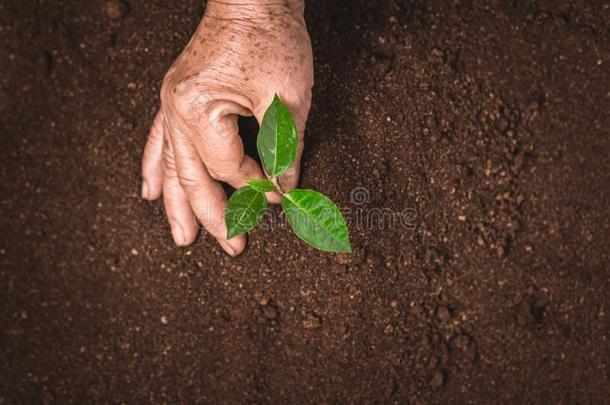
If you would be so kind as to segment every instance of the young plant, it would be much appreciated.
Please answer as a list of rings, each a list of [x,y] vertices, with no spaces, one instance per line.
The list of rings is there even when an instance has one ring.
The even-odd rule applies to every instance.
[[[297,129],[289,111],[276,94],[274,99],[266,111],[257,138],[257,148],[262,162],[263,168],[269,179],[253,179],[248,181],[247,185],[235,191],[229,199],[225,219],[228,232],[227,239],[251,231],[260,221],[268,207],[265,193],[275,191],[281,194],[281,205],[284,213],[293,230],[300,239],[317,249],[330,252],[351,252],[351,247],[346,222],[337,206],[327,197],[314,190],[297,189],[286,192],[280,189],[277,178],[288,170],[295,160],[298,141]]]

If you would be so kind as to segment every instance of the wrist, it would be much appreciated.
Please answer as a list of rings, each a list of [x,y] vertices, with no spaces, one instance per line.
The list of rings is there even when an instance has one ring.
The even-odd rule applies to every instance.
[[[225,19],[231,19],[235,18],[240,19],[246,18],[259,19],[265,19],[271,17],[283,17],[285,16],[302,18],[304,13],[304,0],[208,0],[205,14],[209,17]]]

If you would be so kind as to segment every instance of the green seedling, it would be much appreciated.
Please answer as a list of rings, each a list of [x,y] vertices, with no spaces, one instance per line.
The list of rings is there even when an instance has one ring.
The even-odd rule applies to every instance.
[[[289,111],[276,94],[274,99],[266,111],[257,138],[257,147],[267,179],[253,179],[248,181],[247,185],[235,191],[229,199],[225,218],[229,239],[252,230],[261,220],[268,207],[265,193],[275,191],[281,194],[281,205],[288,222],[298,237],[316,249],[331,252],[352,252],[346,222],[339,209],[329,198],[314,190],[299,189],[283,192],[279,186],[277,178],[287,171],[296,158],[298,135],[294,121]]]

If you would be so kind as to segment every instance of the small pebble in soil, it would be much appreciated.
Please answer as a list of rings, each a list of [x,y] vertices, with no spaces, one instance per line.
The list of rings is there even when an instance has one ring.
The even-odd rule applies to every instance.
[[[166,325],[168,322],[168,320],[166,316],[161,316],[160,320],[162,324]]]
[[[128,7],[126,3],[122,1],[118,0],[111,0],[106,2],[105,10],[107,15],[112,19],[116,19],[122,17],[126,15],[128,11]]]
[[[133,248],[131,250],[131,254],[135,256],[139,255],[138,254],[138,253],[137,249]]]
[[[513,166],[515,170],[516,171],[517,171],[521,168],[523,164],[524,158],[523,154],[520,153],[516,155],[514,159]]]
[[[527,293],[529,296],[533,296],[536,292],[537,290],[535,286],[533,285],[529,285],[527,289]]]
[[[437,309],[436,314],[437,318],[441,321],[445,323],[448,322],[451,318],[451,314],[449,309],[445,306],[441,306]]]
[[[317,316],[313,314],[309,314],[306,320],[304,320],[302,324],[305,329],[311,330],[320,328],[322,326],[322,322],[321,321]]]
[[[496,253],[499,258],[502,258],[505,254],[505,248],[501,246],[498,246],[496,249]]]
[[[276,319],[278,315],[277,309],[270,305],[267,305],[262,307],[262,310],[265,317],[270,320]]]
[[[442,49],[436,47],[432,49],[432,55],[438,57],[442,57],[446,54],[445,53]]]
[[[442,386],[444,382],[444,376],[442,372],[438,370],[434,372],[430,381],[430,385],[433,387],[438,388]]]
[[[337,263],[341,264],[342,265],[347,265],[349,262],[349,254],[341,253],[340,253],[336,255]]]

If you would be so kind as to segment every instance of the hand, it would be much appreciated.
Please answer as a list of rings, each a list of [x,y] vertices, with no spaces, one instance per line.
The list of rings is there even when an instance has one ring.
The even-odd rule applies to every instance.
[[[247,2],[240,0],[209,0],[205,15],[190,42],[165,76],[161,91],[161,107],[153,123],[144,153],[142,165],[143,178],[142,197],[148,200],[155,200],[163,194],[165,208],[175,243],[182,246],[192,243],[196,237],[198,229],[195,216],[207,231],[216,238],[224,250],[234,256],[244,251],[246,240],[243,235],[228,240],[224,217],[226,205],[226,195],[219,182],[225,182],[236,188],[244,186],[247,180],[265,176],[258,164],[244,153],[242,142],[238,132],[237,117],[254,115],[260,124],[266,109],[276,92],[292,112],[299,134],[299,144],[296,162],[279,180],[283,190],[289,190],[297,186],[303,143],[302,139],[311,102],[311,90],[313,83],[313,66],[311,45],[303,17],[303,0],[286,0],[282,2],[263,0]],[[279,194],[271,193],[267,197],[272,202],[279,203]]]

